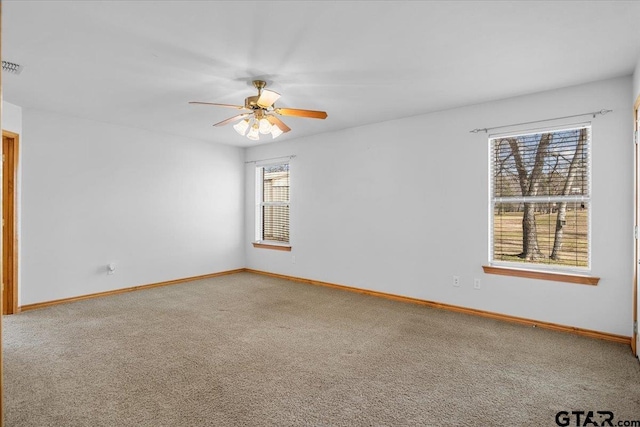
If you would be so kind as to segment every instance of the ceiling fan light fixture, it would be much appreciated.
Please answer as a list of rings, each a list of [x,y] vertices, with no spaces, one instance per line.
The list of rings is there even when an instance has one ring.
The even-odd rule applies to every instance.
[[[288,108],[277,108],[274,104],[280,97],[279,93],[264,89],[267,84],[265,80],[253,80],[253,85],[258,91],[258,95],[245,98],[244,105],[238,105],[193,101],[188,104],[202,104],[244,110],[248,112],[243,112],[213,125],[217,127],[235,123],[233,127],[237,133],[254,141],[258,141],[261,135],[271,134],[272,140],[292,130],[276,116],[289,116],[306,118],[323,119],[327,118],[327,113],[322,111]]]
[[[281,135],[284,132],[276,125],[272,125],[271,130],[272,139],[274,139]]]
[[[247,134],[247,138],[251,140],[259,140],[259,128],[256,122],[251,128]]]
[[[267,134],[271,132],[272,128],[272,126],[270,122],[264,117],[259,120],[259,132],[262,134]]]
[[[243,136],[244,136],[247,131],[249,127],[249,121],[248,119],[244,119],[233,126],[237,133]]]

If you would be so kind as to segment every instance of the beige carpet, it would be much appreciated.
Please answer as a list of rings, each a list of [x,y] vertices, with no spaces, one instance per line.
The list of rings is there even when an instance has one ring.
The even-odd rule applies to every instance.
[[[56,306],[4,317],[5,426],[245,426],[258,425],[371,426],[554,426],[558,410],[613,410],[616,420],[640,420],[640,365],[626,346],[331,289],[245,273]]]

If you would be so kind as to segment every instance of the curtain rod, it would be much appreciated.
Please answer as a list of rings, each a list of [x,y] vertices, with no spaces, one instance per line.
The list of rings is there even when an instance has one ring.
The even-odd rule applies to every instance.
[[[292,159],[296,157],[296,155],[289,155],[285,156],[281,156],[272,158],[262,159],[255,160],[245,161],[245,164],[254,163],[260,162],[273,160],[288,159]]]
[[[525,125],[543,122],[557,120],[572,118],[590,115],[594,118],[598,115],[604,115],[613,111],[609,109],[603,109],[598,111],[567,116],[527,122],[501,126],[484,128],[477,128],[468,132],[473,133],[483,132],[487,133],[491,130],[509,127]]]

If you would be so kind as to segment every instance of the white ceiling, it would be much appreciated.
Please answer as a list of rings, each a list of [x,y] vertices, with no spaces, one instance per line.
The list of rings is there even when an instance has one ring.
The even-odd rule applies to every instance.
[[[184,1],[6,1],[2,2],[2,58],[25,66],[20,76],[3,73],[3,99],[23,107],[32,107],[74,116],[239,146],[252,146],[270,141],[253,142],[236,134],[231,127],[214,127],[210,125],[236,114],[237,110],[187,104],[190,100],[238,104],[256,92],[249,82],[256,78],[266,79],[270,88],[282,94],[277,106],[328,111],[327,120],[282,117],[293,130],[277,140],[288,139],[571,85],[631,74],[640,53],[640,1],[465,2],[441,1],[242,2]]]

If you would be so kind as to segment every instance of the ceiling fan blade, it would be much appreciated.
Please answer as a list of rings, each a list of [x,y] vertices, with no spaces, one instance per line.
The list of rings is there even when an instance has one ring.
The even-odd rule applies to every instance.
[[[261,94],[257,101],[257,105],[263,108],[267,108],[271,106],[275,101],[279,99],[281,95],[276,92],[264,89]]]
[[[194,104],[209,105],[238,109],[245,109],[245,107],[236,105],[226,104],[214,103],[204,102],[190,101],[189,104]]]
[[[267,120],[273,125],[275,125],[284,133],[289,132],[291,129],[283,122],[277,117],[269,115],[270,116],[266,116]]]
[[[214,126],[223,126],[234,121],[236,121],[242,118],[248,117],[253,115],[253,113],[243,113],[227,119],[213,125]]]
[[[320,119],[324,119],[327,117],[327,113],[323,111],[305,110],[301,109],[281,108],[276,108],[274,111],[278,114],[286,116],[290,116],[310,118]]]

